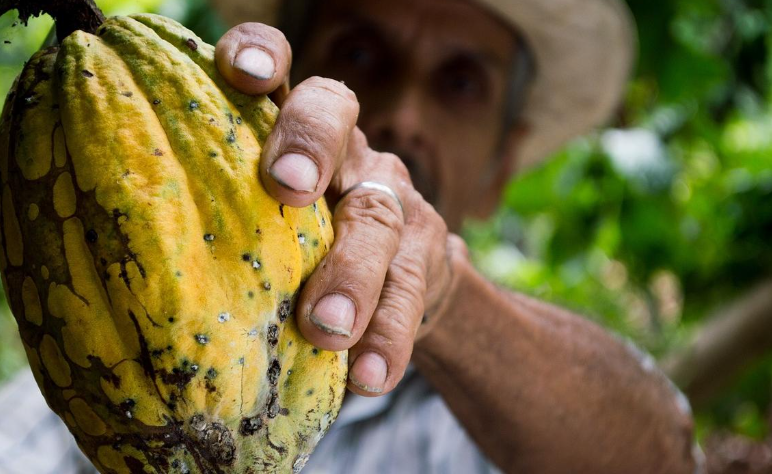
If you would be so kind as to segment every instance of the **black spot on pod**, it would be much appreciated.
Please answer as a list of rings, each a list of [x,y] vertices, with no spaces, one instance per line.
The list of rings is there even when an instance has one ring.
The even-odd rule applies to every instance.
[[[278,313],[280,322],[284,322],[289,316],[291,311],[291,303],[289,299],[284,299],[280,304]]]
[[[86,233],[85,235],[86,239],[89,243],[94,243],[98,240],[98,236],[97,232],[93,229],[89,229]]]
[[[206,378],[210,380],[214,379],[216,378],[218,374],[216,370],[212,367],[207,370],[205,377]]]
[[[263,286],[265,290],[269,290],[271,289],[271,285],[269,281],[268,283],[267,281],[263,283]]]
[[[312,350],[312,354],[317,355],[319,354],[319,350],[317,348],[313,348]]]
[[[275,386],[278,382],[279,377],[281,373],[281,368],[280,364],[277,359],[273,359],[270,364],[267,373],[268,378],[270,385]]]
[[[85,69],[81,71],[81,72],[84,77],[89,78],[93,77],[94,75],[93,73]]]
[[[157,98],[155,99],[154,99],[152,103],[154,104],[152,105],[157,105],[161,103],[161,100]]]
[[[273,393],[268,406],[267,414],[269,418],[274,418],[279,414],[280,408],[277,394]]]
[[[280,204],[279,207],[279,211],[282,217],[284,217],[284,204]]]
[[[175,318],[173,317],[169,317],[168,320],[169,323],[173,323],[175,320]]]
[[[262,420],[258,417],[253,417],[249,418],[243,418],[240,424],[239,432],[244,436],[250,436],[255,434],[262,426]]]
[[[242,119],[241,117],[237,117],[236,120],[236,124],[242,124]]]
[[[209,337],[203,334],[196,334],[194,337],[198,343],[204,345],[208,343],[209,341]]]
[[[248,253],[244,253],[242,256],[242,260],[246,262],[249,262],[251,259],[251,255]]]
[[[284,407],[280,409],[279,414],[285,416],[289,415],[289,409],[285,407]]]
[[[278,342],[278,326],[276,325],[270,325],[268,328],[267,335],[267,339],[268,343],[272,346],[276,346]]]
[[[154,152],[154,156],[158,156],[159,157],[164,155],[162,151],[158,148],[155,148]]]
[[[187,47],[194,51],[195,51],[198,49],[198,45],[196,41],[191,38],[190,38],[186,40],[186,43]]]
[[[200,453],[203,458],[219,468],[207,472],[223,472],[220,466],[228,466],[232,465],[235,459],[236,449],[232,434],[228,428],[218,422],[207,422],[202,415],[196,415],[190,419],[191,434],[194,444],[192,447],[194,451]],[[226,469],[225,472],[233,472]]]
[[[133,457],[129,456],[123,456],[123,460],[130,473],[138,473],[145,472],[145,463]]]
[[[203,237],[205,241],[210,242],[215,240],[215,236],[212,234],[205,234]]]
[[[226,142],[230,144],[231,144],[235,143],[236,139],[235,130],[231,129],[230,129],[226,137]]]
[[[210,157],[213,158],[217,157],[218,156],[217,152],[213,151],[212,150],[209,154]]]
[[[129,98],[133,96],[133,92],[129,91],[123,91],[125,92],[121,92],[121,95],[125,97],[129,97]]]
[[[199,108],[199,104],[197,101],[193,100],[192,99],[189,103],[189,108],[191,111],[195,110]]]
[[[309,389],[308,391],[307,389],[306,395],[309,396],[313,395],[314,391],[314,389]]]
[[[129,398],[123,401],[119,406],[122,413],[129,418],[133,418],[133,410],[136,405],[135,400]]]

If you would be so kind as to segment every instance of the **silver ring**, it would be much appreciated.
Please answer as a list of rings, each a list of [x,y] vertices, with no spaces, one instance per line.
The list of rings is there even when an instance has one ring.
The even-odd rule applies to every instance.
[[[352,186],[343,192],[340,197],[339,202],[341,201],[351,192],[361,188],[376,190],[384,193],[396,201],[404,217],[404,208],[401,200],[394,190],[390,187],[381,183],[370,181],[363,181]]]

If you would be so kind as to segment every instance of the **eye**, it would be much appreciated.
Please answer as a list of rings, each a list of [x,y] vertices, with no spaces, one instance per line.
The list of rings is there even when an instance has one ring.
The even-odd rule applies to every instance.
[[[383,55],[382,50],[377,41],[370,36],[359,32],[353,32],[343,35],[332,43],[330,56],[337,69],[351,73],[362,74],[374,74],[380,66],[383,61]]]
[[[440,67],[436,73],[436,90],[442,100],[457,103],[485,103],[488,97],[490,88],[490,81],[484,68],[473,60],[466,58],[461,58],[449,62]]]
[[[354,42],[346,45],[340,50],[340,57],[342,61],[354,67],[361,68],[367,68],[373,65],[374,59],[373,49],[368,44],[361,42]]]

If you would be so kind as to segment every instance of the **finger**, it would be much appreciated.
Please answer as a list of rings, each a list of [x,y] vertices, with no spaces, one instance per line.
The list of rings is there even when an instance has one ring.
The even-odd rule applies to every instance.
[[[357,344],[350,349],[349,355],[352,363],[349,375],[349,388],[360,395],[373,396],[391,391],[402,378],[410,359],[414,342],[429,305],[435,305],[436,288],[445,287],[444,281],[449,277],[445,264],[446,256],[447,227],[439,215],[415,192],[416,198],[410,199],[410,209],[399,250],[390,266],[377,307],[365,332]]]
[[[292,58],[291,48],[283,34],[278,29],[259,23],[243,23],[229,30],[217,43],[215,51],[215,59],[220,74],[228,81],[231,86],[244,93],[254,95],[270,93],[281,87],[286,82],[290,69]]]
[[[324,193],[338,165],[345,155],[349,136],[356,123],[359,111],[359,105],[353,92],[340,82],[329,79],[314,77],[305,81],[292,90],[284,102],[273,130],[266,141],[260,165],[260,176],[263,184],[270,194],[281,202],[294,207],[304,207],[312,204]]]
[[[375,190],[363,188],[346,196],[334,216],[333,222],[336,236],[333,246],[306,283],[299,299],[300,315],[298,325],[305,338],[318,347],[329,350],[345,350],[354,345],[362,336],[378,303],[387,272],[400,244],[403,221],[402,212],[396,202],[386,194]]]
[[[415,266],[415,262],[398,256],[391,266],[382,290],[380,302],[362,338],[349,351],[351,366],[349,373],[349,389],[356,393],[366,396],[374,396],[383,394],[392,390],[402,378],[411,357],[413,344],[424,309],[425,276],[421,268]]]

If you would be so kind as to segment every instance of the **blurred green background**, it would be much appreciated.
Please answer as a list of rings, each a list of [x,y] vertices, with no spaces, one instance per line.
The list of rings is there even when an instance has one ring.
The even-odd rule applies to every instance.
[[[662,358],[674,358],[712,318],[726,318],[723,309],[743,299],[772,273],[772,94],[772,0],[628,0],[639,28],[639,62],[623,107],[608,129],[575,141],[542,167],[516,177],[507,189],[496,217],[488,222],[471,222],[464,233],[478,267],[500,284],[556,302],[589,316]],[[697,406],[698,435],[701,440],[723,430],[760,441],[767,438],[772,378],[772,347],[721,375],[728,381]],[[151,10],[181,20],[205,39],[214,43],[225,28],[203,0],[98,0],[98,4],[109,14]],[[9,13],[0,18],[0,90],[7,90],[24,62],[43,41],[52,23],[48,18],[35,19],[25,28]],[[25,364],[12,317],[4,304],[0,316],[0,383]]]

